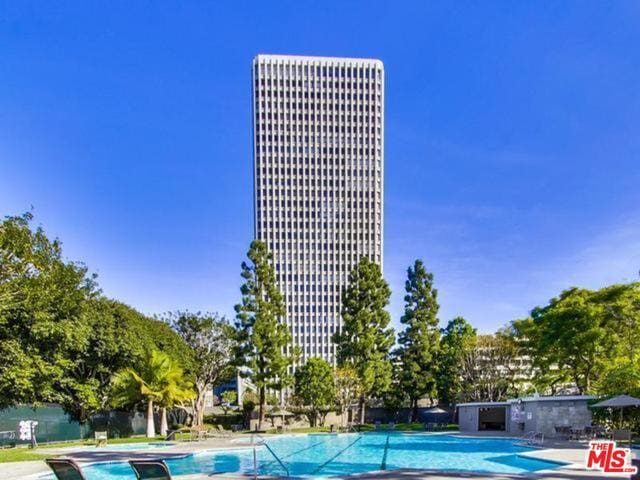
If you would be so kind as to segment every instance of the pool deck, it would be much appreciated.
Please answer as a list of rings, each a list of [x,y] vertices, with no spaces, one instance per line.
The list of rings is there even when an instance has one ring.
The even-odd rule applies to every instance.
[[[524,455],[544,460],[569,463],[555,469],[524,475],[486,474],[417,470],[407,469],[371,472],[335,478],[358,480],[448,480],[470,478],[498,480],[530,479],[561,480],[573,479],[586,480],[602,479],[603,475],[598,472],[584,470],[584,463],[587,444],[583,442],[570,442],[551,439],[546,439],[544,448],[530,451]],[[46,449],[39,449],[37,453],[67,456],[77,461],[80,465],[108,461],[125,461],[131,459],[149,459],[178,457],[201,451],[236,448],[245,448],[250,445],[250,436],[245,434],[226,438],[213,438],[197,442],[179,442],[169,447],[136,451],[108,451],[104,449],[86,450],[71,452],[68,448]],[[50,471],[43,461],[31,461],[27,462],[0,463],[0,479],[33,480]],[[181,475],[173,477],[179,480],[233,480],[254,478],[246,475],[213,473],[209,474]],[[629,478],[628,475],[607,475],[607,478]],[[465,435],[475,437],[488,435]]]

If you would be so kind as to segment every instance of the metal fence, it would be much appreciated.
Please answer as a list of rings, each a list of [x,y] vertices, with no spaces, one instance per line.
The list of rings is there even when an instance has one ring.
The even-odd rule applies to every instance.
[[[78,440],[92,436],[95,430],[107,430],[110,437],[125,437],[145,432],[146,422],[143,415],[137,412],[125,412],[115,411],[105,412],[94,416],[87,424],[83,425],[70,419],[60,406],[51,404],[34,408],[25,405],[0,411],[0,446],[29,443],[19,439],[18,428],[19,422],[25,420],[34,420],[38,422],[35,432],[38,443]]]

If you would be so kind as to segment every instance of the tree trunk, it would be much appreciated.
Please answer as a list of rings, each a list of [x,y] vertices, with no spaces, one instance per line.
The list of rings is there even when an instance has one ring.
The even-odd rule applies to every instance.
[[[262,386],[259,390],[259,413],[258,426],[258,430],[262,430],[262,424],[264,420],[265,413],[266,399],[266,388]]]
[[[147,411],[147,438],[154,438],[155,436],[154,412],[153,407],[153,400],[148,399]]]
[[[160,433],[161,436],[166,437],[168,432],[167,412],[167,408],[162,406],[161,411]]]
[[[418,414],[418,399],[413,397],[412,402],[411,421],[412,423],[417,422]]]
[[[365,399],[366,398],[362,397],[360,399],[360,424],[364,424],[365,422]]]
[[[206,395],[206,388],[198,385],[196,385],[196,397],[193,401],[193,424],[196,426],[202,426],[204,423],[204,414]]]

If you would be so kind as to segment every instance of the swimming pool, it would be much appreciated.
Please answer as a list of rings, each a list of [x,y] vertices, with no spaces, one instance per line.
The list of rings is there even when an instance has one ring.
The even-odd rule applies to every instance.
[[[268,445],[284,464],[290,476],[320,478],[379,470],[406,468],[503,473],[525,473],[558,467],[560,464],[525,457],[519,455],[532,449],[516,445],[512,439],[494,438],[476,438],[441,435],[389,434],[373,433],[369,434],[316,435],[286,436],[267,439]],[[232,472],[253,473],[253,451],[250,447],[232,450],[202,452],[183,457],[167,459],[167,463],[173,475]],[[84,469],[88,480],[130,480],[135,478],[128,464],[120,462],[90,465]],[[261,475],[287,475],[285,470],[265,446],[257,447],[257,463]]]
[[[104,446],[98,447],[91,445],[76,447],[67,447],[59,450],[70,451],[68,452],[79,451],[132,451],[163,448],[175,445],[175,442],[141,442],[139,443],[108,444]]]

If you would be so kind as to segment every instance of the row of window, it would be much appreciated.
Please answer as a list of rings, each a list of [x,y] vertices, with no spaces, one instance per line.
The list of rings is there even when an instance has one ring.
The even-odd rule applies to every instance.
[[[310,100],[315,101],[323,99],[361,101],[380,101],[383,93],[382,84],[378,82],[319,82],[313,81],[287,82],[264,79],[256,79],[254,86],[254,99],[273,98],[289,98]],[[358,96],[362,93],[363,97]],[[352,95],[347,98],[346,95]]]
[[[278,147],[273,145],[267,146],[263,145],[258,142],[256,148],[259,154],[262,153],[280,153],[285,154],[298,153],[332,155],[346,155],[348,151],[355,155],[370,155],[372,156],[376,154],[381,155],[381,150],[380,145],[376,148],[362,148],[344,147],[340,148],[336,147],[326,147],[304,146],[294,147],[296,146],[286,146],[282,145]]]
[[[291,76],[298,77],[303,76],[353,78],[365,79],[374,78],[381,78],[383,72],[372,64],[348,65],[315,65],[300,62],[292,63],[287,59],[283,59],[279,62],[273,63],[256,63],[254,67],[254,71],[256,75],[266,76],[277,75],[288,77]]]
[[[320,234],[324,234],[325,239],[339,240],[341,233],[348,238],[350,230],[373,230],[376,226],[380,227],[380,221],[378,212],[370,213],[354,212],[353,217],[351,214],[343,212],[316,214],[316,212],[309,213],[305,211],[305,218],[311,218],[311,221],[301,222],[289,226],[282,222],[282,227],[273,225],[274,221],[270,220],[268,223],[266,219],[258,220],[257,225],[260,232],[272,237],[280,237],[280,239],[303,239],[318,238]],[[327,224],[326,228],[316,220],[333,220],[333,222],[321,222]],[[336,222],[336,220],[347,220],[350,222]],[[279,218],[277,216],[268,218]],[[329,229],[329,225],[334,228]],[[351,222],[355,220],[358,222]]]
[[[353,173],[359,169],[364,172],[371,171],[380,172],[382,164],[381,158],[369,157],[360,157],[352,156],[348,158],[335,156],[333,157],[300,157],[296,158],[286,157],[279,157],[273,160],[263,157],[257,158],[255,174],[259,177],[265,176],[278,177],[286,177],[325,176],[331,175],[336,177],[348,175]],[[353,176],[364,176],[358,174]]]
[[[304,333],[302,334],[309,333],[333,333],[338,329],[333,325],[329,325],[325,324],[320,326],[302,325],[293,327],[293,333]]]
[[[347,113],[320,113],[317,111],[313,111],[305,113],[297,112],[297,113],[292,110],[276,112],[275,110],[263,111],[256,112],[256,123],[260,123],[261,120],[266,121],[273,122],[279,119],[283,122],[291,123],[295,124],[295,121],[334,123],[363,123],[370,124],[381,121],[381,107],[379,106],[374,110],[372,110],[370,115],[357,114],[355,110]]]
[[[258,190],[255,195],[258,201],[258,208],[262,202],[266,207],[268,201],[271,207],[279,205],[275,197],[280,196],[288,197],[288,202],[287,206],[292,207],[291,202],[295,204],[297,200],[300,204],[312,197],[323,197],[330,201],[335,198],[340,198],[347,201],[349,197],[356,197],[362,199],[372,199],[380,197],[380,189],[381,179],[377,177],[366,182],[362,185],[350,185],[353,186],[359,186],[360,190],[345,190],[346,185],[334,184],[335,187],[343,187],[341,188],[326,189],[320,190],[302,189],[303,184],[296,188],[275,187],[271,188],[261,188],[258,184]],[[366,189],[362,188],[363,186],[372,187]],[[369,185],[370,181],[373,184]],[[311,185],[306,186],[311,187]]]
[[[380,207],[380,200],[378,199],[377,204],[373,202],[374,195],[365,196],[371,200],[367,201],[353,199],[349,199],[338,201],[323,201],[311,199],[299,203],[301,203],[300,207],[305,207],[304,213],[307,213],[306,217],[301,215],[299,216],[297,211],[294,210],[292,215],[288,217],[299,218],[309,218],[308,211],[347,211],[359,209],[364,211],[366,209],[373,210],[376,206]],[[284,208],[287,204],[285,200],[281,200],[281,204]],[[292,206],[291,201],[289,201],[288,206]],[[272,214],[275,212],[265,212]],[[291,223],[289,223],[288,227],[291,227]]]
[[[348,271],[353,270],[353,266],[358,257],[353,255],[354,258],[349,258],[350,256],[342,256],[342,258],[335,258],[340,256],[331,254],[333,255],[328,255],[323,264],[306,264],[305,262],[295,263],[291,263],[279,262],[275,265],[276,275],[283,278],[287,272],[297,272],[300,278],[304,278],[304,274],[300,272],[306,271],[311,272],[311,276],[315,273],[334,271],[338,270],[338,261],[343,260],[340,264],[343,268],[340,269]],[[314,277],[319,278],[319,275]]]
[[[265,210],[259,210],[257,215],[258,221],[258,227],[265,229],[281,228],[294,228],[299,230],[313,228],[320,229],[335,226],[334,222],[326,222],[322,225],[317,224],[319,220],[335,220],[341,218],[344,220],[359,220],[364,221],[371,218],[372,223],[375,219],[379,222],[378,216],[381,210],[380,201],[377,201],[377,210],[371,202],[366,210],[356,208],[326,207],[315,209],[293,209],[285,211],[275,211],[271,209]],[[311,225],[308,221],[304,224],[296,220],[312,220]],[[282,224],[272,223],[282,221]]]
[[[376,180],[379,184],[381,180],[378,172],[367,170],[369,171],[361,172],[358,176],[357,171],[348,172],[344,175],[329,176],[329,175],[316,175],[305,177],[301,177],[293,176],[289,177],[285,176],[281,177],[268,176],[264,177],[258,176],[257,181],[258,186],[263,190],[277,188],[295,187],[299,186],[314,187],[322,186],[329,187],[337,186],[348,187],[354,187],[360,185],[370,185],[374,188]]]
[[[363,133],[368,131],[373,134],[381,135],[381,127],[373,125],[369,126],[361,125],[347,125],[327,122],[322,124],[318,123],[306,123],[302,125],[285,122],[280,123],[260,123],[256,125],[256,132],[261,133],[276,131],[276,133],[292,132],[299,133],[328,133],[332,132],[339,133]]]
[[[303,167],[280,166],[280,167],[271,165],[267,167],[261,162],[262,166],[256,169],[256,174],[259,179],[263,177],[272,178],[277,177],[290,178],[316,176],[330,176],[334,177],[343,176],[363,177],[366,173],[379,171],[381,162],[373,159],[361,159],[359,160],[351,161],[344,167],[326,163],[322,166],[312,163]]]
[[[283,240],[287,239],[292,240],[318,238],[318,236],[314,233],[322,233],[321,228],[311,234],[310,228],[303,228],[292,230],[286,229],[280,230],[277,229],[270,232],[261,225],[259,225],[261,236],[267,233],[272,233],[268,236],[278,240]],[[375,224],[373,221],[370,223],[363,223],[357,226],[361,229],[374,230]],[[374,241],[373,233],[368,234],[360,232],[360,240],[364,241],[369,240]],[[358,234],[354,232],[351,234],[344,232],[347,237],[352,236],[357,236]],[[335,248],[339,250],[340,244],[336,244]],[[353,239],[358,241],[358,238]]]
[[[335,283],[325,282],[320,283],[318,282],[307,282],[304,284],[299,283],[295,284],[291,283],[280,283],[278,286],[282,288],[282,292],[287,299],[293,296],[306,294],[318,294],[336,292],[341,292],[344,284],[347,282],[347,275],[338,275]],[[355,262],[352,263],[352,269]]]
[[[355,133],[350,135],[338,136],[319,136],[313,137],[298,135],[275,135],[266,133],[261,135],[256,135],[256,145],[283,144],[287,145],[289,144],[330,145],[348,145],[355,146],[359,144],[362,145],[366,143],[376,143],[380,144],[381,140],[380,135],[370,134],[366,133],[360,134]]]
[[[319,273],[277,273],[276,276],[279,280],[291,283],[294,282],[303,288],[305,285],[311,286],[314,282],[321,285],[334,281],[334,277],[330,275]],[[353,270],[354,260],[361,257],[361,255],[353,255],[352,261],[347,262],[346,258],[344,263],[336,263],[332,265],[331,271],[334,273],[348,273]],[[379,255],[377,255],[375,260],[380,260]],[[297,290],[301,292],[306,290]]]
[[[327,102],[311,104],[313,108],[309,108],[309,103],[293,102],[269,102],[267,103],[263,102],[256,102],[256,109],[261,112],[274,112],[277,110],[291,111],[291,113],[304,113],[305,111],[319,113],[320,111],[337,113],[338,111],[347,112],[368,112],[373,113],[381,109],[380,104],[369,103],[369,104],[352,102],[340,103]]]
[[[288,134],[284,134],[278,135],[278,131],[274,136],[271,132],[267,135],[265,124],[261,124],[262,129],[258,132],[258,139],[262,133],[262,141],[277,141],[290,143],[292,142],[309,143],[311,142],[320,143],[331,140],[340,141],[344,138],[350,139],[362,136],[366,137],[370,134],[377,137],[381,135],[381,126],[377,126],[366,127],[362,125],[356,126],[329,126],[326,124],[318,127],[316,136],[309,136],[307,131],[307,135],[303,136],[301,131],[295,130],[299,135],[291,135],[291,128],[287,129]],[[311,135],[315,132],[312,128]]]
[[[349,102],[381,102],[382,96],[380,92],[376,93],[372,93],[370,88],[353,90],[313,90],[282,89],[278,90],[261,89],[256,96],[255,106],[258,106],[259,102],[264,106],[264,101],[271,102],[276,101],[279,99],[310,100],[315,103],[318,101],[326,101],[334,103]],[[307,102],[303,105],[308,109],[309,103]],[[299,103],[300,109],[302,104]],[[290,102],[286,103],[290,106]]]

